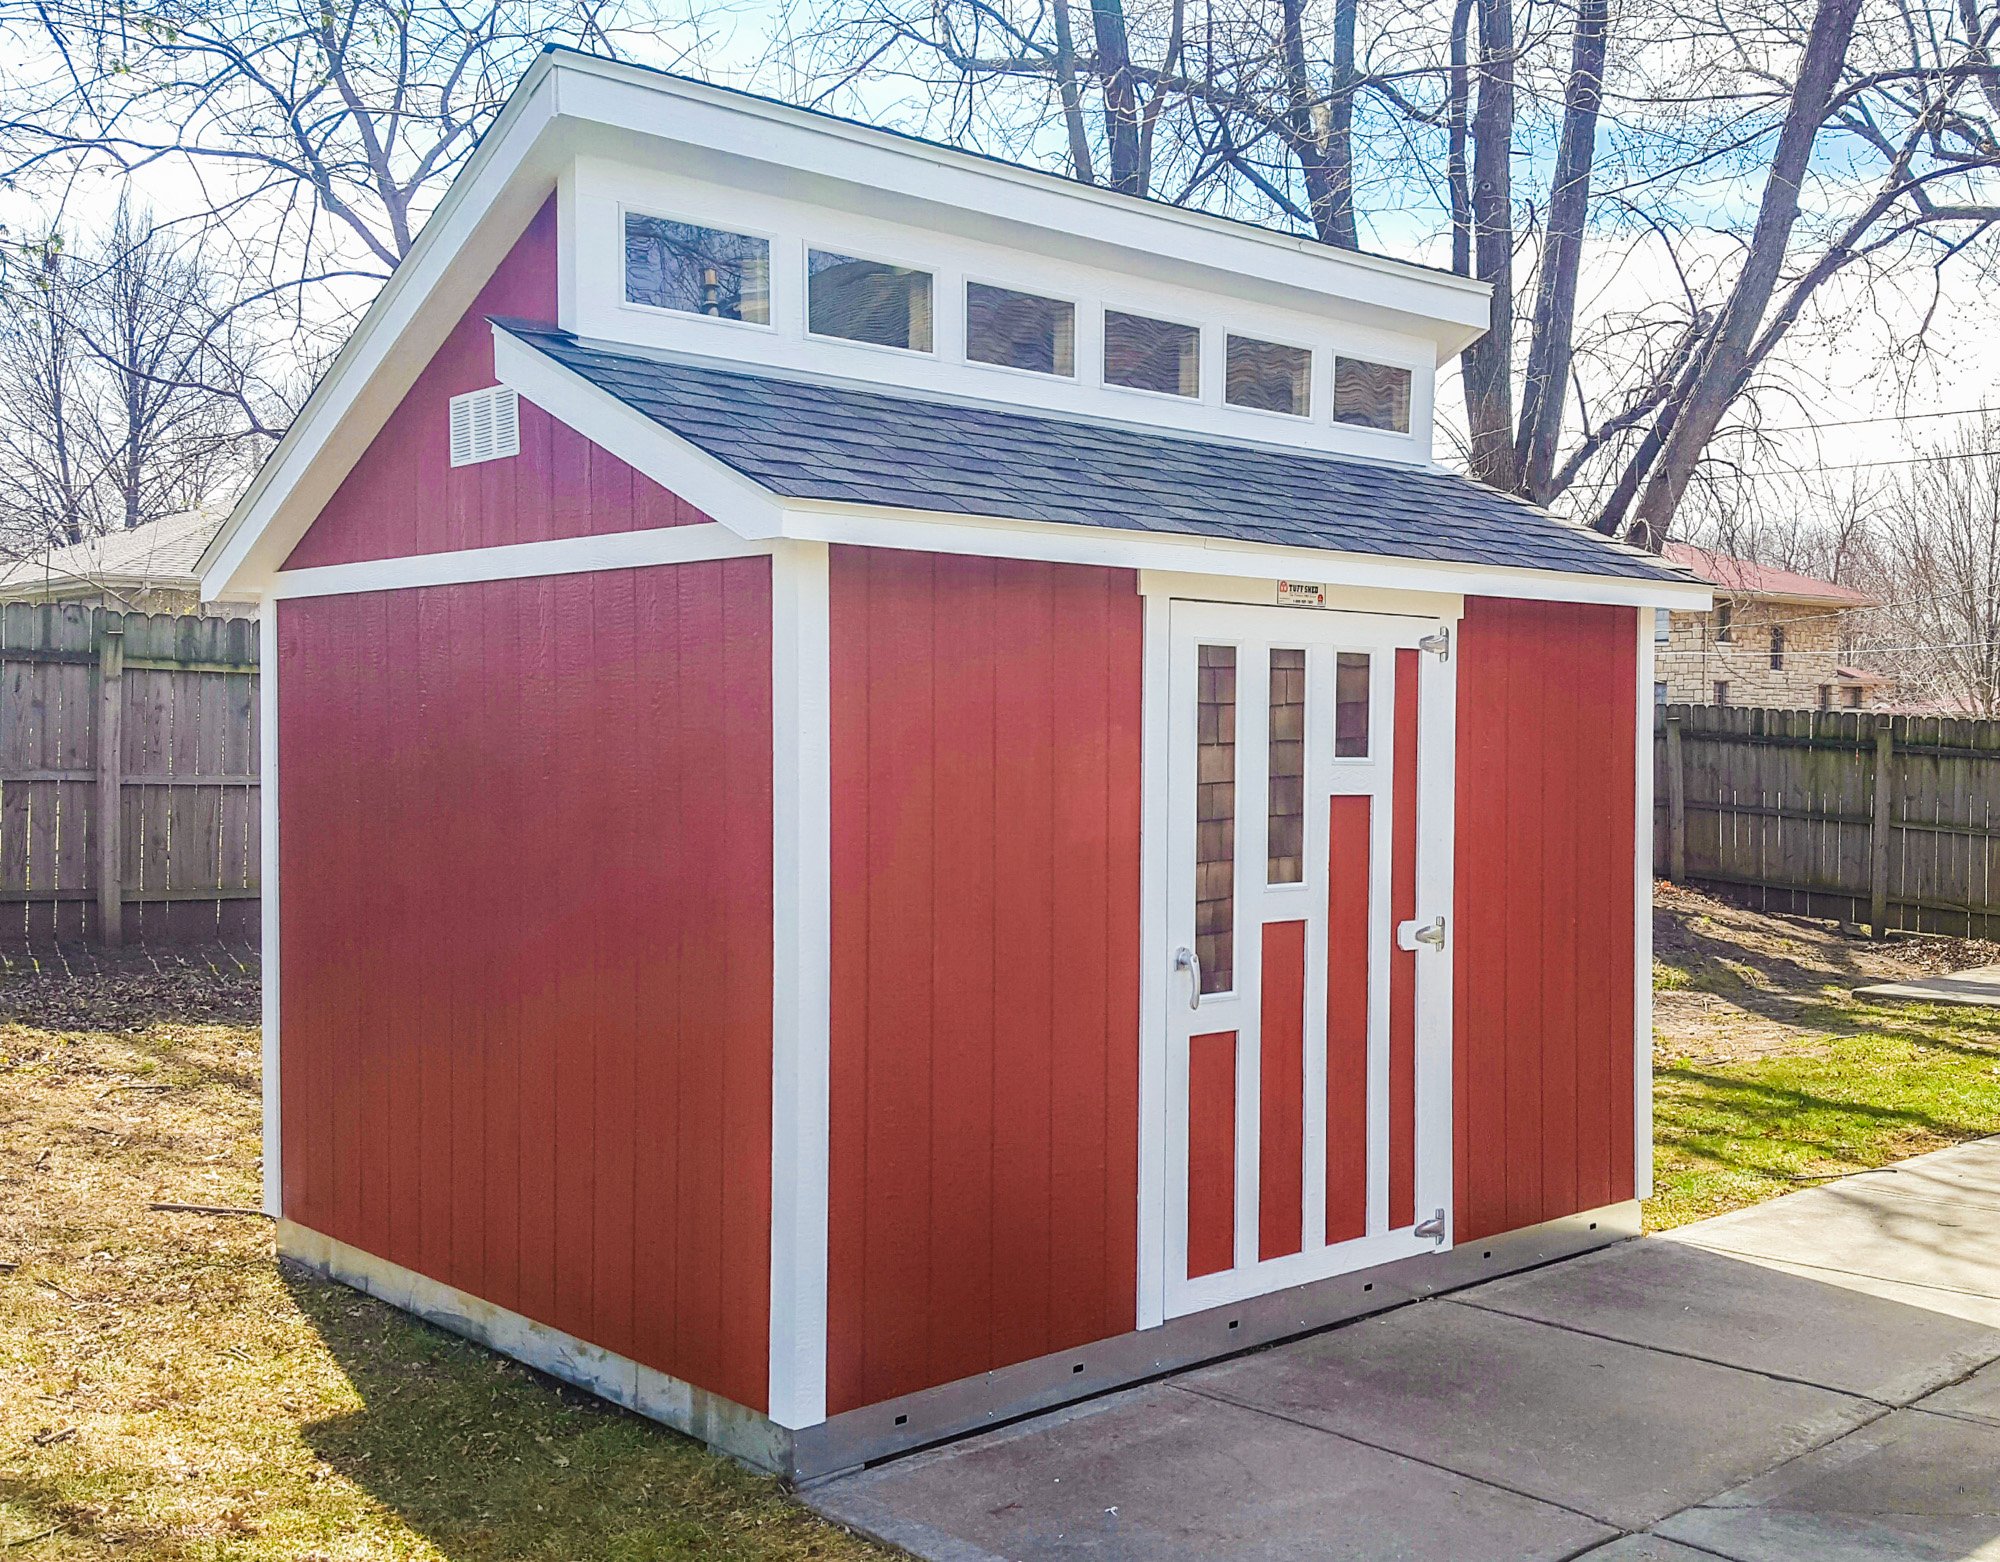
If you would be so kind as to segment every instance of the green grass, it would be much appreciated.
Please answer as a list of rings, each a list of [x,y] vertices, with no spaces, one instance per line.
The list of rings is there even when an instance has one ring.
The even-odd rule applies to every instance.
[[[750,1562],[854,1562],[887,1554],[817,1519],[778,1487],[655,1425],[618,1411],[356,1293],[279,1266],[266,1221],[152,1212],[155,1200],[242,1206],[257,1201],[257,1059],[253,972],[175,964],[155,971],[141,955],[68,979],[61,972],[0,987],[0,1215],[0,1559],[125,1558],[293,1562],[734,1559]]]
[[[1972,1137],[2000,1132],[2000,1014],[1943,1007],[1892,1007],[1843,1002],[1800,1016],[1805,1033],[1797,1051],[1737,1062],[1702,1064],[1690,1058],[1662,1059],[1655,1069],[1655,1195],[1645,1210],[1649,1230],[1671,1227]]]

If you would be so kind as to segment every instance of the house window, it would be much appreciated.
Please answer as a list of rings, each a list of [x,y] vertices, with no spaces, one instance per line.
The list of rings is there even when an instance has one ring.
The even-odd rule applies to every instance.
[[[1785,644],[1785,630],[1783,625],[1773,625],[1770,630],[1770,642],[1769,665],[1774,670],[1782,670],[1784,666]]]
[[[1411,372],[1405,369],[1337,355],[1335,365],[1333,418],[1335,422],[1406,434],[1410,425]]]
[[[1654,614],[1654,641],[1656,645],[1664,645],[1669,642],[1671,629],[1669,609],[1657,608]]]
[[[932,348],[932,278],[929,272],[813,249],[808,256],[808,327],[813,335],[928,353]]]
[[[1728,680],[1716,680],[1713,684],[1713,703],[1717,705],[1727,705],[1729,701],[1729,692],[1730,686]]]
[[[1833,687],[1829,684],[1823,684],[1818,687],[1818,707],[1823,710],[1832,708],[1832,701]]]
[[[629,212],[624,219],[626,299],[630,302],[687,313],[759,324],[769,324],[770,292],[769,242],[765,239]]]
[[[1227,337],[1225,398],[1230,405],[1300,417],[1309,416],[1311,353],[1305,349],[1232,335]]]
[[[1725,602],[1717,605],[1715,612],[1715,640],[1719,643],[1729,643],[1732,639],[1732,623],[1733,613],[1732,604]]]
[[[1074,307],[1073,303],[976,283],[967,284],[966,356],[970,361],[1065,377],[1074,376]]]
[[[1663,680],[1655,680],[1653,687],[1654,702],[1656,706],[1664,707],[1668,702],[1668,683]]]
[[[1106,384],[1185,397],[1196,397],[1199,392],[1199,329],[1108,309],[1105,314],[1104,355],[1104,377]]]
[[[1860,709],[1863,705],[1864,689],[1859,685],[1850,685],[1844,690],[1846,707],[1853,709]]]
[[[1235,752],[1237,652],[1233,646],[1204,645],[1199,648],[1196,800],[1197,804],[1195,912],[1195,938],[1199,969],[1199,990],[1202,995],[1229,991],[1233,986],[1233,951],[1235,874]]]

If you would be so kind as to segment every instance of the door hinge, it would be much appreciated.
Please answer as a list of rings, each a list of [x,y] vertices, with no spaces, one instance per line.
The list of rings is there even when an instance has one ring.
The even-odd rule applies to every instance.
[[[1413,1235],[1419,1238],[1428,1238],[1441,1247],[1446,1239],[1446,1211],[1441,1207],[1436,1209],[1432,1217],[1418,1223],[1413,1229]]]
[[[1396,942],[1399,949],[1414,952],[1421,944],[1442,950],[1446,940],[1446,919],[1440,914],[1427,925],[1414,920],[1401,923],[1396,930]]]
[[[1417,640],[1417,649],[1434,653],[1440,661],[1450,661],[1451,633],[1448,628],[1442,628]]]

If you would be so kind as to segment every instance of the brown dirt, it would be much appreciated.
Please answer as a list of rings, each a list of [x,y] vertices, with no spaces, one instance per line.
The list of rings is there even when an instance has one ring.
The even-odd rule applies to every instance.
[[[1654,886],[1655,1046],[1663,1058],[1719,1063],[1795,1051],[1850,1023],[1851,1012],[1862,1006],[1851,995],[1856,986],[1978,966],[2000,961],[2000,944],[1945,937],[1899,937],[1880,942],[1836,924],[1763,913],[1701,891],[1660,881]]]

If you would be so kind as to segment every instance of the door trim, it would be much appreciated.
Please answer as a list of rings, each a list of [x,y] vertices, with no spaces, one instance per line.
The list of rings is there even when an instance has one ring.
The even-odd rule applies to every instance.
[[[1243,581],[1148,573],[1141,586],[1144,603],[1140,894],[1140,1024],[1135,1326],[1145,1330],[1167,1322],[1167,1153],[1169,1097],[1168,971],[1171,817],[1171,607],[1175,601],[1275,607],[1276,581],[1246,589]],[[1418,906],[1438,906],[1454,921],[1456,662],[1463,598],[1332,587],[1333,611],[1420,619],[1451,630],[1451,666],[1427,654],[1421,659],[1419,749],[1443,778],[1429,802],[1431,821],[1419,831],[1417,862]],[[1417,999],[1422,1026],[1417,1058],[1416,1189],[1419,1221],[1439,1207],[1446,1212],[1443,1244],[1422,1243],[1419,1252],[1447,1251],[1453,1242],[1452,942],[1438,958],[1419,961]],[[1386,1234],[1350,1244],[1357,1257],[1380,1263],[1414,1251],[1407,1237]],[[1232,1299],[1219,1288],[1213,1300],[1204,1292],[1198,1306],[1217,1305]],[[1375,1257],[1376,1242],[1394,1248]],[[1320,1278],[1301,1272],[1297,1285]],[[1270,1291],[1265,1283],[1245,1295]],[[1437,1040],[1422,1046],[1426,1032]]]

